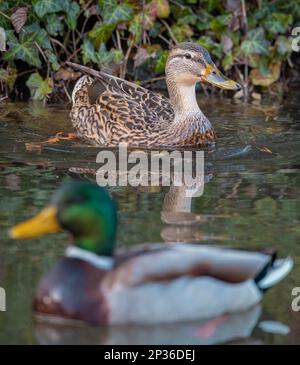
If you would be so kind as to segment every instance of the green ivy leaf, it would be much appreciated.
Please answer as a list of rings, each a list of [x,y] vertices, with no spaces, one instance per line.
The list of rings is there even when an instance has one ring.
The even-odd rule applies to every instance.
[[[133,19],[130,23],[129,27],[129,31],[133,37],[133,41],[136,43],[138,43],[140,41],[142,34],[143,29],[142,25],[143,23],[142,14],[140,13],[138,14],[136,14]]]
[[[254,27],[257,23],[258,22],[262,21],[263,19],[267,17],[271,10],[272,12],[274,8],[272,5],[266,3],[262,3],[262,5],[256,9],[255,9],[253,13],[249,15],[250,22],[251,22],[251,18],[253,18],[253,25]]]
[[[222,45],[217,43],[213,41],[211,37],[207,36],[204,36],[199,39],[195,42],[201,45],[207,49],[210,53],[219,59],[221,59],[223,55],[222,46]]]
[[[53,83],[52,79],[48,78],[44,80],[42,78],[39,74],[40,73],[35,73],[30,75],[29,79],[27,80],[26,84],[30,90],[32,100],[44,100],[45,97],[53,91]]]
[[[300,2],[297,0],[291,1],[281,0],[279,5],[281,10],[286,13],[291,14],[295,19],[293,20],[300,20]]]
[[[117,64],[118,64],[123,60],[124,56],[122,50],[116,49],[115,50],[114,48],[109,51],[111,59],[111,62]]]
[[[168,0],[152,0],[152,5],[156,11],[158,19],[159,18],[167,18],[170,14],[170,8]]]
[[[286,56],[290,54],[292,52],[291,43],[289,39],[287,37],[283,36],[279,36],[276,41],[276,49],[278,53],[282,56]]]
[[[210,28],[210,23],[213,18],[213,16],[204,9],[201,9],[197,14],[197,19],[198,19],[196,23],[196,28],[200,31],[206,30]]]
[[[8,87],[10,91],[11,90],[12,90],[14,86],[17,76],[17,71],[15,68],[7,70],[1,69],[0,70],[0,81],[4,82]]]
[[[269,61],[267,57],[262,56],[262,57],[259,58],[258,69],[260,74],[264,77],[268,76],[270,72],[269,71]]]
[[[50,61],[51,66],[54,71],[58,71],[59,67],[60,69],[60,63],[59,65],[57,57],[53,52],[53,51],[49,50],[49,49],[45,51],[45,54],[48,59],[49,63]]]
[[[284,33],[288,30],[289,25],[292,23],[293,19],[292,15],[288,14],[276,13],[272,13],[267,17],[263,23],[264,27],[268,32],[273,34]]]
[[[47,49],[52,49],[52,48],[49,36],[46,30],[41,28],[38,22],[35,22],[30,25],[25,27],[24,28],[26,34],[27,34],[31,33],[34,34],[34,39],[42,48]]]
[[[43,18],[45,15],[55,13],[62,11],[68,11],[69,5],[69,1],[67,0],[39,0],[34,4],[34,8],[33,6],[35,12],[39,18]]]
[[[158,37],[159,33],[160,34],[162,26],[160,22],[156,21],[158,22],[155,22],[149,31],[149,36],[154,38]]]
[[[103,44],[100,48],[100,49],[96,55],[97,59],[97,63],[102,66],[106,66],[110,64],[116,64],[120,63],[124,56],[121,50],[118,50],[113,48],[109,51],[108,52]]]
[[[91,61],[94,63],[97,63],[97,59],[95,49],[92,43],[89,39],[85,39],[81,48],[81,50],[83,57],[83,63],[86,64]]]
[[[197,16],[194,14],[190,14],[186,15],[180,18],[178,21],[179,24],[186,24],[195,25],[197,22]]]
[[[155,66],[154,68],[156,73],[160,74],[164,72],[169,52],[164,50],[163,51],[159,50],[161,51],[158,51],[158,55],[156,59]]]
[[[50,35],[57,36],[59,33],[63,31],[63,25],[59,18],[56,14],[51,14],[47,17],[47,21],[46,28],[47,30]]]
[[[181,24],[175,23],[177,24],[173,24],[171,28],[174,35],[176,39],[180,42],[182,42],[189,38],[193,35],[193,29],[187,24]]]
[[[220,7],[220,1],[218,0],[205,0],[202,2],[206,5],[204,6],[207,11],[211,13],[212,12],[216,9]]]
[[[133,17],[133,6],[130,5],[125,3],[126,4],[118,4],[117,0],[99,0],[100,10],[100,12],[103,18],[104,23],[108,25],[116,25],[123,22],[130,21]]]
[[[234,62],[234,58],[232,52],[230,52],[223,58],[222,63],[222,68],[226,71],[228,70],[233,66]]]
[[[220,36],[222,32],[226,30],[229,24],[232,17],[232,15],[230,14],[223,14],[225,15],[220,15],[216,17],[213,18],[209,24],[211,29],[219,36]]]
[[[92,40],[95,47],[99,47],[101,43],[105,43],[110,39],[111,35],[115,28],[115,24],[106,24],[101,22],[97,22],[93,28],[88,34],[88,35],[91,39]]]
[[[68,11],[67,10],[67,15],[66,22],[69,27],[73,30],[76,28],[77,22],[77,18],[80,12],[80,8],[78,4],[77,3],[73,1],[70,5]]]
[[[269,42],[266,40],[264,31],[262,28],[258,28],[248,32],[247,37],[247,39],[243,41],[241,45],[241,49],[246,55],[250,55],[254,53],[264,55],[268,54],[268,50]]]
[[[5,60],[10,61],[17,59],[23,60],[29,64],[39,68],[41,67],[41,63],[38,50],[34,42],[36,37],[35,33],[26,33],[22,32],[20,36],[20,40],[18,40],[12,31],[7,32],[8,38],[8,42],[9,49],[4,56]]]

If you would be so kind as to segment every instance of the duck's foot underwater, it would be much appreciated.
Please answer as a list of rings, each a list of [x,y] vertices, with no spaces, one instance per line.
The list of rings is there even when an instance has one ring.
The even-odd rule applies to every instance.
[[[41,151],[44,145],[53,144],[63,141],[69,140],[77,140],[79,139],[77,135],[78,134],[73,133],[60,132],[56,133],[54,137],[51,137],[45,141],[40,142],[26,143],[25,145],[27,150],[32,151]]]

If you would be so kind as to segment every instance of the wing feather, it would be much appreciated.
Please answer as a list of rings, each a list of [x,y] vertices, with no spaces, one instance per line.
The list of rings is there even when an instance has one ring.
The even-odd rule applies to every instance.
[[[99,71],[96,71],[88,67],[68,62],[67,62],[70,66],[94,77],[95,79],[93,83],[89,86],[88,92],[91,104],[96,103],[104,96],[123,98],[123,103],[128,101],[135,102],[134,105],[130,105],[131,109],[134,108],[140,112],[139,105],[142,109],[150,117],[146,119],[152,122],[154,121],[161,122],[162,120],[170,122],[174,120],[174,111],[169,99],[162,95],[155,93],[136,84]]]
[[[113,283],[123,284],[125,286],[136,286],[147,282],[168,281],[173,280],[182,276],[210,276],[227,282],[236,283],[242,282],[255,277],[273,260],[273,256],[258,252],[251,252],[240,250],[190,244],[171,244],[164,247],[160,245],[149,249],[142,249],[140,254],[137,249],[131,255],[127,253],[127,257],[123,258],[120,252],[115,269],[110,275],[109,280]]]

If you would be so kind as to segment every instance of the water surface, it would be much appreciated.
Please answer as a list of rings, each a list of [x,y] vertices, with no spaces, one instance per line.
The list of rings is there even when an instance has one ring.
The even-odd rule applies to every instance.
[[[0,286],[6,289],[7,301],[7,312],[0,312],[0,344],[66,343],[105,343],[109,344],[136,343],[221,343],[300,344],[300,314],[291,310],[292,288],[300,285],[300,225],[300,173],[300,124],[299,93],[292,93],[281,103],[267,102],[261,107],[229,101],[225,99],[212,100],[203,98],[199,101],[203,110],[215,125],[219,138],[216,149],[206,154],[206,182],[203,196],[191,199],[191,209],[183,216],[175,212],[166,202],[167,188],[111,188],[110,192],[118,203],[120,220],[118,235],[118,245],[133,245],[146,242],[180,241],[248,248],[275,247],[281,256],[291,255],[296,265],[288,278],[271,290],[267,292],[261,305],[245,313],[222,317],[208,323],[190,323],[147,328],[133,326],[129,327],[99,328],[47,325],[37,322],[31,310],[31,304],[36,284],[63,253],[69,238],[67,234],[63,233],[25,242],[12,241],[7,235],[7,229],[16,223],[33,215],[46,204],[53,191],[64,181],[76,178],[94,180],[93,175],[76,173],[78,168],[96,168],[95,160],[98,149],[77,141],[68,141],[46,146],[41,150],[26,150],[26,143],[40,142],[60,131],[71,131],[67,108],[45,107],[39,104],[0,103],[0,197],[1,201],[0,210]],[[278,333],[268,333],[270,323],[273,330]],[[180,200],[180,191],[172,192]]]

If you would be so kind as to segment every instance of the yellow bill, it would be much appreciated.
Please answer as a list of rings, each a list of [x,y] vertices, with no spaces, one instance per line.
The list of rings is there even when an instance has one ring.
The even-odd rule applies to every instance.
[[[54,233],[60,231],[61,227],[57,219],[57,208],[53,206],[50,206],[45,208],[39,213],[34,217],[30,219],[16,225],[11,229],[9,233],[11,238],[18,239],[28,239],[38,237],[50,233]]]
[[[233,90],[240,90],[241,88],[240,84],[234,81],[229,79],[220,72],[215,65],[207,64],[205,71],[205,74],[201,76],[201,81],[205,81],[214,85],[222,89]]]

